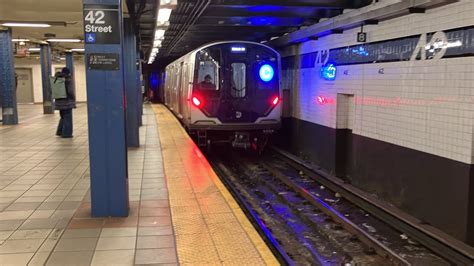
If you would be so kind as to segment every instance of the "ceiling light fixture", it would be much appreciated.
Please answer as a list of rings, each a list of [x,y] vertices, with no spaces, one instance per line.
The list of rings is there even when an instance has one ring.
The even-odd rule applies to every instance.
[[[20,38],[18,39],[12,39],[12,42],[28,42],[31,40],[27,39],[24,39]]]
[[[83,52],[86,50],[83,48],[73,48],[69,50],[72,50],[70,51],[79,52]]]
[[[152,49],[149,56],[148,64],[152,64],[155,60],[156,56],[159,52],[159,47],[161,47],[162,41],[164,38],[165,32],[168,27],[171,14],[173,10],[178,5],[177,0],[159,0],[159,7],[157,11],[155,30]]]
[[[172,9],[168,8],[160,8],[158,11],[157,21],[157,25],[162,25],[169,21],[169,20],[171,13]]]
[[[44,28],[47,27],[51,27],[51,25],[50,24],[42,23],[35,23],[17,22],[7,22],[0,24],[7,27],[40,27]]]
[[[154,41],[155,40],[161,40],[164,36],[165,30],[161,29],[159,29],[155,31]]]
[[[40,51],[40,48],[29,48],[28,51]]]
[[[59,39],[48,39],[45,41],[50,42],[71,42],[75,43],[80,42],[82,41],[79,39],[66,39],[68,38],[63,39],[57,38]]]

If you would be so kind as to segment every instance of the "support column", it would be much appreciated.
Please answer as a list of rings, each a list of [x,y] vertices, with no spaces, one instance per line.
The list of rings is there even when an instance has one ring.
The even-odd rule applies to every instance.
[[[142,66],[140,58],[140,53],[139,49],[137,49],[137,54],[136,61],[137,73],[136,71],[137,77],[137,81],[136,79],[138,91],[138,98],[139,112],[138,114],[139,126],[143,126],[142,116],[143,118],[143,94],[144,94],[142,82]],[[138,47],[138,43],[136,46]]]
[[[84,8],[84,27],[98,26],[108,28],[108,32],[85,32],[85,55],[88,115],[89,147],[91,186],[91,206],[92,216],[97,217],[111,216],[116,217],[128,217],[129,207],[126,130],[125,117],[126,110],[124,94],[124,67],[122,45],[122,13],[120,0],[83,0]]]
[[[49,45],[43,44],[40,47],[41,72],[42,76],[42,81],[43,103],[43,114],[54,114],[54,108],[52,99],[52,95],[49,76],[50,77],[52,74],[51,49],[51,48]]]
[[[18,124],[17,104],[16,99],[16,87],[13,56],[12,38],[10,29],[2,29],[0,32],[0,103],[2,110],[2,123],[5,125],[11,125]]]
[[[66,67],[70,70],[71,76],[72,81],[71,84],[75,90],[75,75],[74,68],[73,53],[71,52],[67,52],[65,53],[66,63]]]
[[[127,108],[127,141],[128,147],[139,147],[139,115],[138,92],[139,88],[137,88],[136,79],[136,40],[133,29],[134,25],[130,18],[124,18],[124,39],[123,43],[125,79],[126,98]]]

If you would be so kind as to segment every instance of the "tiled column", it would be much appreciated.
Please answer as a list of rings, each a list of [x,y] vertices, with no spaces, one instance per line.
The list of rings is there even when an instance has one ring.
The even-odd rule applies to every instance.
[[[42,82],[43,92],[43,114],[54,114],[54,108],[52,99],[52,95],[49,76],[50,77],[52,74],[51,49],[51,48],[49,45],[43,44],[45,45],[41,45],[40,55],[41,65]]]
[[[90,169],[91,183],[91,206],[92,216],[99,217],[109,216],[116,217],[128,216],[129,212],[127,153],[125,116],[126,112],[124,89],[124,70],[122,44],[123,39],[122,30],[122,11],[121,7],[122,1],[118,0],[83,0],[84,6],[84,26],[91,25],[95,27],[108,27],[106,32],[86,32],[85,37],[86,79],[88,112]]]
[[[124,69],[125,75],[124,77],[125,83],[127,111],[126,113],[127,117],[126,121],[127,135],[127,143],[128,147],[137,147],[140,145],[139,140],[139,111],[138,92],[139,88],[137,87],[136,78],[137,73],[136,62],[136,39],[134,33],[133,24],[130,18],[124,18],[124,38],[123,42],[124,60]]]
[[[0,30],[0,105],[2,109],[2,121],[4,125],[9,125],[18,124],[18,119],[16,97],[16,89],[14,69],[13,54],[11,38],[11,30],[7,29],[5,30]]]

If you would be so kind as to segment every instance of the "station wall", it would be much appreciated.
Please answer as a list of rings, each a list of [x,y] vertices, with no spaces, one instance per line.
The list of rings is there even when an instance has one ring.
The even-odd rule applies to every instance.
[[[34,103],[42,103],[43,101],[41,70],[40,59],[35,57],[31,57],[29,58],[15,58],[15,68],[24,68],[31,69],[32,75],[33,91]],[[79,102],[86,102],[86,86],[85,71],[85,67],[84,63],[82,59],[74,59],[74,70],[76,90],[76,100]],[[56,68],[61,68],[65,66],[65,61],[61,61],[64,63],[53,62],[52,67],[53,73]]]
[[[433,225],[462,240],[474,245],[474,180],[473,176],[474,78],[474,1],[462,0],[456,3],[428,10],[423,14],[412,14],[363,27],[369,41],[365,44],[357,43],[356,38],[359,28],[291,46],[280,51],[282,56],[282,77],[283,89],[290,90],[288,99],[291,109],[285,118],[281,144],[292,151],[315,162],[333,174],[349,181],[353,184],[390,202],[425,222]],[[337,69],[335,81],[324,79],[321,74],[321,68],[333,63]]]

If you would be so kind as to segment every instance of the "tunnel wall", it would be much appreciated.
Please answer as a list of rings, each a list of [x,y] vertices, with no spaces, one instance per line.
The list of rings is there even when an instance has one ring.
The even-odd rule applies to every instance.
[[[423,221],[433,225],[461,240],[474,245],[474,218],[473,133],[474,119],[474,1],[462,0],[460,2],[429,10],[424,14],[413,14],[381,22],[364,28],[369,40],[366,44],[356,43],[356,35],[361,29],[348,30],[341,34],[335,34],[282,49],[282,88],[290,91],[285,103],[291,107],[284,118],[279,144],[296,154],[317,163],[329,172],[369,192],[373,193]],[[323,79],[321,69],[331,63],[338,69],[334,81]]]

